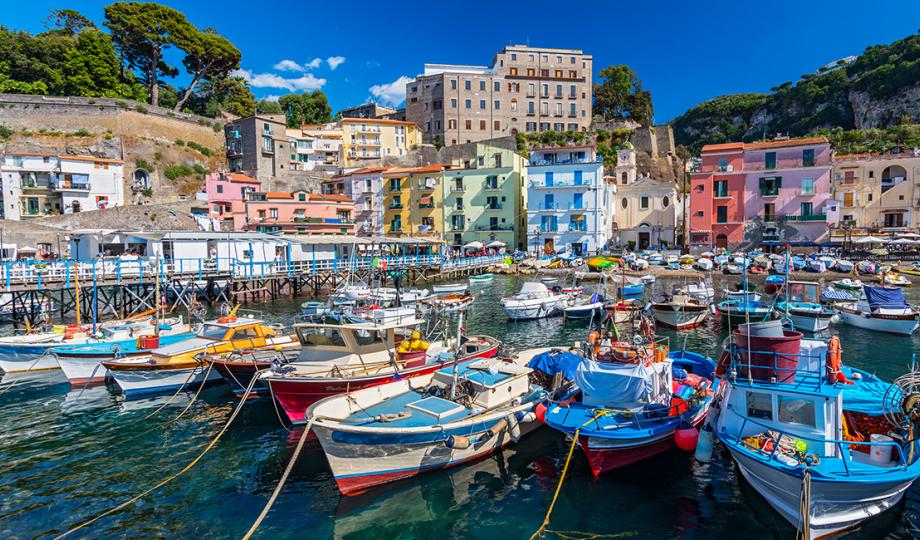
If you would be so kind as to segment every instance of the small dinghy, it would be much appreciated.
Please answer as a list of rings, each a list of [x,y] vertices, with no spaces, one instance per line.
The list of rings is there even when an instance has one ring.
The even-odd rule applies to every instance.
[[[568,296],[559,292],[551,290],[544,284],[540,282],[527,282],[522,285],[521,291],[514,296],[501,298],[500,305],[510,319],[514,320],[535,319],[548,317],[560,314],[564,307]]]
[[[863,286],[863,282],[859,280],[846,278],[832,282],[835,288],[844,290],[857,291],[861,290]]]
[[[712,286],[703,281],[696,283],[690,283],[680,289],[680,292],[707,304],[711,304],[716,296]]]
[[[834,265],[834,270],[845,273],[851,273],[855,266],[853,262],[841,259],[837,259],[835,267]]]
[[[439,295],[446,294],[461,293],[467,290],[467,283],[451,283],[449,284],[441,284],[433,285],[432,288],[433,293]]]
[[[750,296],[747,299],[743,298],[727,300],[720,302],[717,307],[719,312],[729,325],[736,325],[749,321],[761,321],[769,318],[773,310],[773,306],[757,300],[753,300]]]
[[[790,320],[794,326],[794,330],[814,333],[827,330],[836,312],[821,305],[819,292],[820,288],[819,284],[812,282],[791,281],[781,289],[779,300],[776,305],[777,311]]]
[[[430,306],[437,312],[454,312],[463,310],[470,306],[475,299],[473,295],[468,292],[459,293],[437,296],[424,301],[423,303]]]
[[[489,283],[493,281],[494,275],[490,273],[484,273],[486,274],[472,275],[469,278],[469,282],[470,286],[480,285]]]
[[[564,308],[563,315],[565,319],[594,319],[599,321],[604,309],[604,298],[599,294],[594,294],[589,297],[579,297],[572,301],[572,304]]]

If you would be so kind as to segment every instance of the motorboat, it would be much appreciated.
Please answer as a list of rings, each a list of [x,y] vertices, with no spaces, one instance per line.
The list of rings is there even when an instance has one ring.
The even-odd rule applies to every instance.
[[[695,261],[693,266],[696,270],[707,272],[713,270],[714,264],[712,260],[708,258],[701,257]]]
[[[832,304],[838,302],[855,302],[858,298],[850,291],[839,289],[832,286],[826,288],[822,291],[821,300],[823,302]]]
[[[842,259],[837,259],[834,269],[839,272],[848,273],[852,272],[855,266],[853,262]]]
[[[837,289],[853,291],[860,291],[863,287],[863,282],[857,279],[844,278],[833,282],[834,287]]]
[[[710,389],[715,363],[705,356],[685,351],[670,351],[664,342],[620,346],[620,355],[614,358],[601,355],[597,359],[584,361],[578,365],[575,376],[577,390],[572,395],[538,410],[537,415],[550,427],[577,439],[573,441],[585,455],[591,471],[595,476],[639,461],[648,459],[674,448],[681,429],[694,429],[705,419],[712,394]]]
[[[616,294],[622,298],[635,298],[643,295],[645,290],[646,284],[642,279],[629,276],[619,275],[612,275],[609,279],[616,285]]]
[[[802,339],[801,333],[787,332],[775,337],[760,337],[736,333],[720,364],[722,381],[707,418],[720,442],[727,448],[742,475],[786,521],[798,529],[798,538],[829,538],[897,505],[920,472],[913,404],[920,400],[913,382],[919,376],[913,372],[892,386],[869,373],[842,364],[839,340],[835,337],[827,341]],[[710,432],[707,425],[700,436]]]
[[[558,391],[540,385],[528,363],[547,349],[535,349],[522,352],[514,359],[489,358],[449,366],[425,375],[326,398],[309,407],[306,416],[323,449],[339,491],[346,495],[361,493],[374,486],[416,476],[424,472],[456,466],[488,455],[516,442],[538,426],[533,408],[544,400],[555,398]]]
[[[461,293],[467,290],[468,286],[467,283],[461,283],[437,284],[433,285],[431,289],[433,293],[437,295]]]
[[[0,337],[0,370],[7,374],[11,373],[57,369],[59,365],[52,353],[55,349],[66,346],[132,340],[141,335],[155,333],[154,323],[155,319],[147,312],[131,318],[92,325],[83,325],[77,324],[53,326],[51,332],[38,332],[4,337]],[[174,318],[162,323],[168,327],[181,324],[181,318]]]
[[[882,285],[900,287],[911,287],[911,281],[906,277],[895,272],[886,272],[879,280]]]
[[[472,286],[486,284],[492,282],[494,278],[494,275],[490,273],[484,273],[486,274],[472,275],[469,278],[469,285]]]
[[[841,322],[849,325],[869,330],[907,335],[911,334],[917,329],[920,319],[920,314],[907,303],[900,288],[887,288],[864,285],[860,299],[856,302],[846,302],[836,303],[832,306],[839,313]]]
[[[746,299],[754,301],[761,301],[761,294],[756,292],[741,290],[736,290],[722,289],[722,300],[733,300]]]
[[[296,345],[296,340],[290,335],[277,335],[277,329],[254,317],[241,317],[231,314],[204,323],[196,336],[154,349],[147,355],[102,361],[102,363],[122,392],[127,396],[173,390],[192,385],[219,381],[221,377],[218,372],[208,368],[208,364],[198,357],[203,354],[229,352],[233,350],[245,350],[291,346]]]
[[[664,295],[652,300],[651,309],[654,320],[661,325],[678,330],[689,329],[700,326],[709,315],[709,304],[684,294],[676,294],[672,295]]]
[[[722,317],[730,325],[735,325],[751,321],[762,321],[770,318],[773,311],[773,306],[759,300],[752,299],[752,297],[726,300],[719,303],[717,308]]]
[[[582,296],[574,299],[563,309],[563,315],[565,319],[594,319],[599,321],[604,310],[605,302],[602,295],[596,293],[589,296]]]
[[[71,385],[81,385],[96,384],[105,382],[108,372],[101,362],[150,355],[152,350],[193,338],[195,334],[191,326],[183,323],[181,317],[161,320],[158,333],[152,328],[144,331],[148,333],[134,338],[105,340],[77,345],[67,345],[53,349],[51,353]],[[103,329],[103,335],[109,333],[112,329]],[[117,332],[112,332],[113,336],[117,336]]]
[[[629,264],[631,268],[636,271],[643,271],[648,269],[650,265],[649,261],[645,259],[641,258],[637,258]]]
[[[305,320],[312,320],[323,316],[332,310],[332,308],[328,303],[317,301],[308,301],[301,304],[301,318]]]
[[[511,320],[535,319],[548,317],[560,314],[565,307],[568,296],[550,289],[544,283],[531,281],[523,283],[521,291],[513,296],[501,298],[500,305]]]
[[[656,282],[656,276],[651,274],[647,274],[649,275],[644,275],[640,277],[640,279],[643,283],[647,285],[652,284]]]
[[[715,295],[714,289],[708,282],[700,281],[697,283],[689,283],[680,289],[683,293],[704,303],[710,304],[714,301]]]
[[[398,324],[404,322],[412,323],[418,318],[418,311],[415,306],[392,307],[386,308],[375,305],[370,305],[350,311],[350,315],[354,318],[380,325],[389,324]]]
[[[387,305],[407,305],[416,303],[431,297],[431,292],[427,289],[407,289],[385,288],[378,288],[372,290],[367,297],[367,301]]]
[[[470,306],[474,301],[475,297],[467,291],[466,292],[456,293],[433,297],[423,301],[424,304],[431,307],[436,311],[441,313],[454,312],[464,310]]]
[[[661,254],[657,253],[653,253],[644,258],[647,260],[650,265],[666,265],[666,258]]]
[[[813,333],[827,330],[835,315],[835,311],[826,307],[821,304],[820,284],[812,282],[790,281],[782,288],[776,307],[777,311],[792,322],[795,330]]]

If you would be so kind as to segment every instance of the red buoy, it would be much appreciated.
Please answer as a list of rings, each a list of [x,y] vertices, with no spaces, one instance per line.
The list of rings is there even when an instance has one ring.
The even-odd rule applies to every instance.
[[[536,406],[535,411],[536,418],[541,424],[545,424],[545,416],[547,411],[547,407],[544,403],[540,403]]]
[[[674,437],[676,446],[682,450],[690,452],[695,450],[698,441],[699,435],[698,429],[691,425],[691,426],[680,427],[675,430]]]

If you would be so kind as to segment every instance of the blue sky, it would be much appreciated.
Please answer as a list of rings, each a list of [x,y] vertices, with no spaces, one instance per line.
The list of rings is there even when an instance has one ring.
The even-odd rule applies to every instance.
[[[916,0],[890,0],[883,6],[855,0],[768,0],[757,3],[737,1],[573,2],[544,1],[512,2],[456,1],[451,3],[394,1],[385,2],[351,2],[165,0],[161,2],[183,11],[198,27],[213,26],[243,51],[243,67],[257,96],[264,97],[317,88],[326,92],[335,110],[373,100],[395,105],[402,97],[405,79],[421,72],[424,63],[490,64],[494,53],[510,43],[582,49],[594,56],[595,73],[608,64],[630,64],[653,95],[656,122],[667,122],[699,102],[727,93],[762,91],[845,56],[860,54],[867,45],[887,43],[917,32],[920,25]],[[103,7],[111,1],[84,0],[67,4],[48,0],[32,0],[5,12],[0,23],[11,28],[39,31],[50,7],[73,7],[100,24],[103,19]]]

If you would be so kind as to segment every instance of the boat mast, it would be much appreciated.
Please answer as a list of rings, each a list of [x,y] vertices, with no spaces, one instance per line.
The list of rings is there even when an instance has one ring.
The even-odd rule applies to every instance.
[[[452,400],[456,398],[456,392],[458,381],[458,368],[460,352],[461,331],[462,327],[463,314],[462,311],[458,313],[458,321],[456,339],[454,346],[454,360],[452,368],[452,377],[449,397]]]
[[[160,329],[160,322],[162,305],[160,288],[161,284],[160,261],[159,252],[155,250],[155,269],[156,273],[155,292],[155,304],[156,302],[154,313],[154,335],[159,337]]]

